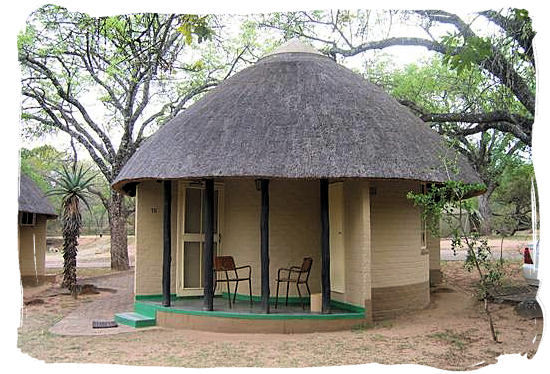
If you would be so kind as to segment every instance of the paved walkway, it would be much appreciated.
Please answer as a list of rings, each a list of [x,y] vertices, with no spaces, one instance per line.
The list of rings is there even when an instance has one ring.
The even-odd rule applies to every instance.
[[[89,303],[84,303],[56,324],[50,328],[50,332],[61,335],[107,335],[128,332],[135,332],[136,329],[124,325],[120,325],[116,328],[92,329],[92,321],[97,320],[113,320],[115,313],[133,311],[133,282],[134,284],[133,270],[129,270],[124,272],[91,278],[86,278],[86,283],[90,283],[100,288],[106,288],[115,289],[116,293],[110,293],[104,292],[99,299]]]

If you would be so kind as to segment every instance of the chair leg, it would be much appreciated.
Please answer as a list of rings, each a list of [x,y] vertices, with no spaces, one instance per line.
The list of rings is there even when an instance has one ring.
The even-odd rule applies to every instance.
[[[231,302],[231,295],[229,283],[230,282],[226,282],[227,286],[228,298],[229,308],[231,308],[232,307]]]
[[[252,295],[251,282],[251,278],[248,279],[249,285],[249,292],[250,304],[252,307],[253,303]]]
[[[308,284],[307,282],[305,283],[308,293],[309,297],[311,297],[311,292]]]
[[[277,309],[278,301],[279,291],[279,287],[280,283],[277,279],[276,297],[275,304],[275,309]]]
[[[288,306],[288,301],[289,287],[289,283],[291,282],[287,282],[286,293],[286,300],[285,305]]]
[[[235,304],[236,296],[238,288],[239,281],[236,281],[234,293],[233,298],[233,304]]]
[[[299,297],[302,307],[303,310],[305,310],[305,306],[302,298],[301,293],[299,286],[299,283],[296,283],[296,287],[298,292]]]

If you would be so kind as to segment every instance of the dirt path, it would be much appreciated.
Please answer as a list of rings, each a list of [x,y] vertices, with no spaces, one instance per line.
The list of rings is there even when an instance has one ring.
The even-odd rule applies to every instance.
[[[77,259],[77,267],[82,268],[97,268],[110,267],[110,235],[103,235],[102,237],[96,236],[80,236]],[[47,249],[45,262],[46,270],[53,268],[59,268],[63,267],[63,259],[61,251],[62,242],[62,238],[58,237],[49,237],[47,240]],[[130,266],[134,266],[135,262],[135,245],[134,236],[128,236],[128,249]]]
[[[92,321],[97,320],[112,320],[115,313],[129,311],[133,311],[133,270],[129,270],[124,272],[86,279],[86,283],[92,284],[100,288],[110,289],[114,292],[104,291],[105,295],[101,295],[99,299],[88,303],[84,303],[50,328],[50,332],[61,335],[105,335],[122,333],[127,332],[135,332],[135,329],[122,325],[116,328],[98,329],[92,329]]]

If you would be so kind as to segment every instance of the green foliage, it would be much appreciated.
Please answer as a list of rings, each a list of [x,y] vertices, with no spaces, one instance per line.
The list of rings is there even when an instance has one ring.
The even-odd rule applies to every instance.
[[[458,181],[450,180],[442,184],[432,184],[425,193],[416,193],[411,191],[406,195],[409,200],[413,201],[414,205],[422,208],[422,219],[426,221],[428,228],[434,236],[439,236],[439,224],[441,219],[447,215],[455,214],[457,213],[466,215],[474,210],[473,200],[467,197],[485,189],[485,185],[481,184],[469,184]],[[453,229],[455,234],[456,248],[460,247],[461,241],[459,227],[454,224]]]
[[[367,69],[367,76],[369,80],[383,87],[393,96],[400,100],[406,100],[414,103],[428,113],[488,112],[501,110],[526,115],[525,109],[506,87],[498,84],[479,69],[473,67],[460,75],[447,64],[442,56],[435,56],[426,60],[399,68],[393,65],[389,59],[382,56]],[[450,129],[456,128],[457,124],[433,124],[433,126],[446,126]]]
[[[507,165],[499,179],[499,186],[496,188],[491,201],[494,214],[494,227],[501,235],[512,235],[517,231],[530,229],[532,225],[531,222],[531,180],[535,178],[533,166],[531,163],[512,163]]]
[[[470,231],[466,226],[462,217],[474,214],[474,206],[468,197],[477,192],[484,189],[484,185],[476,184],[468,184],[461,182],[450,180],[442,184],[431,185],[426,194],[410,192],[406,195],[415,205],[422,208],[422,214],[434,236],[439,236],[438,227],[441,218],[451,229],[451,247],[454,252],[465,250],[466,254],[464,266],[467,271],[476,271],[479,276],[478,290],[480,298],[487,300],[490,290],[500,284],[504,273],[499,262],[495,261],[492,257],[491,251],[486,238],[482,237],[479,233]],[[452,219],[453,215],[458,215],[458,219]]]
[[[52,186],[50,180],[50,178],[54,176],[54,170],[60,169],[63,161],[67,156],[65,153],[61,152],[49,145],[44,145],[42,146],[31,149],[22,148],[20,152],[21,160],[21,171],[28,176],[40,187],[42,191],[47,192]]]
[[[35,39],[36,30],[35,29],[32,25],[26,25],[25,29],[18,34],[17,40],[17,44],[18,50],[21,50],[22,48],[31,46],[34,43]]]
[[[185,36],[185,40],[186,44],[190,45],[193,40],[193,35],[196,35],[199,43],[201,43],[206,40],[210,40],[213,35],[213,31],[208,25],[208,16],[188,15],[181,15],[179,18],[180,24],[177,30]]]
[[[46,195],[51,196],[62,196],[63,203],[76,198],[81,201],[91,210],[88,200],[90,197],[89,187],[93,186],[93,182],[97,174],[90,173],[91,168],[87,167],[85,170],[83,165],[79,165],[74,168],[68,168],[63,164],[61,170],[57,172],[57,177],[55,180],[55,187],[47,192]]]
[[[20,153],[21,159],[21,172],[30,177],[41,189],[45,193],[53,188],[55,184],[54,181],[58,175],[58,171],[63,169],[63,165],[69,163],[71,158],[68,154],[49,145],[45,145],[30,149],[23,148]],[[87,199],[90,209],[83,211],[83,228],[87,234],[94,234],[101,233],[107,224],[106,210],[101,200],[95,195],[89,195]],[[100,192],[107,197],[111,188],[104,178],[100,175],[99,171],[93,162],[84,159],[81,164],[85,169],[90,167],[90,172],[95,175],[93,183],[94,188]],[[48,225],[48,234],[55,235],[60,235],[59,221],[50,221]],[[51,195],[49,198],[53,206],[59,208],[62,204],[62,197],[58,195]]]
[[[465,38],[462,34],[457,33],[455,34],[448,34],[442,38],[442,43],[451,52],[443,55],[443,62],[453,69],[457,71],[458,75],[462,75],[466,71],[470,71],[476,67],[479,67],[480,63],[492,56],[492,43],[490,39],[477,36],[474,36]]]

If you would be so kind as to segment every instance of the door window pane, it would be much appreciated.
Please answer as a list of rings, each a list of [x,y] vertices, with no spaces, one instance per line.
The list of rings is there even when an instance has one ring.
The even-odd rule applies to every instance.
[[[194,188],[187,188],[185,195],[185,233],[200,233],[201,229],[201,190]]]
[[[201,271],[200,270],[201,265],[200,248],[200,242],[184,242],[184,288],[200,288],[201,285],[200,278]]]

